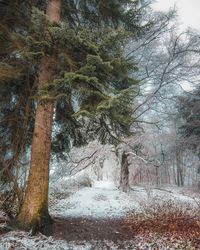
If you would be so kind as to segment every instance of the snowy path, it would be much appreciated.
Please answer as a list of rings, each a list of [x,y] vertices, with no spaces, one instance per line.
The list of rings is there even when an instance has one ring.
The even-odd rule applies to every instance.
[[[77,218],[81,217],[92,218],[117,218],[121,217],[134,210],[137,209],[139,204],[135,201],[134,201],[133,197],[128,194],[122,192],[117,189],[112,182],[96,182],[92,188],[84,188],[80,190],[71,196],[67,199],[60,200],[56,205],[52,207],[51,212],[53,216],[60,217],[73,217]]]
[[[50,208],[50,212],[54,217],[65,218],[76,218],[111,219],[116,218],[116,219],[125,217],[128,214],[132,212],[142,212],[144,206],[149,205],[150,206],[155,203],[161,204],[161,203],[169,201],[173,202],[179,205],[188,204],[195,206],[197,205],[192,197],[188,195],[184,194],[182,189],[174,188],[158,188],[139,186],[134,187],[129,193],[125,193],[120,191],[112,182],[99,181],[94,183],[93,187],[86,187],[77,191],[69,197],[65,199],[58,200],[55,205]]]
[[[137,186],[127,194],[120,191],[110,182],[95,182],[92,188],[87,187],[83,188],[63,199],[57,199],[50,209],[51,213],[55,220],[53,227],[53,237],[46,237],[42,235],[31,236],[27,233],[16,231],[4,234],[0,236],[0,250],[8,250],[12,249],[19,250],[38,250],[42,249],[47,250],[75,250],[126,249],[147,249],[152,250],[159,249],[163,250],[170,249],[200,249],[200,230],[197,222],[200,221],[198,210],[199,194],[193,194],[192,190],[173,187],[167,187],[157,188],[141,186]],[[135,212],[127,217],[126,215],[133,212]],[[194,201],[195,196],[198,202]]]

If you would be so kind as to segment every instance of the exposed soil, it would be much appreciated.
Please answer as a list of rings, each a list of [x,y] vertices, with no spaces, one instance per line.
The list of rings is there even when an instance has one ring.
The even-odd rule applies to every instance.
[[[132,249],[137,250],[163,250],[168,249],[191,250],[200,249],[200,219],[199,206],[195,208],[196,203],[177,203],[173,200],[169,199],[162,202],[155,196],[153,203],[141,203],[141,211],[132,210],[126,215],[122,213],[124,211],[122,206],[118,206],[121,211],[122,218],[116,217],[99,217],[97,216],[88,218],[85,214],[78,218],[75,216],[71,217],[59,211],[58,216],[54,215],[54,223],[52,227],[52,237],[43,236],[39,233],[33,236],[23,232],[15,232],[5,233],[13,229],[8,227],[0,229],[0,236],[4,240],[5,244],[9,244],[18,250],[25,249],[34,249],[38,250],[44,247],[48,250],[51,249],[74,249],[73,246],[79,246],[75,249],[89,249],[93,250],[108,249],[113,249],[128,250]],[[102,210],[105,209],[104,215],[111,210],[105,208],[104,204],[108,199],[104,193],[98,192],[94,192],[91,196],[91,207],[97,215],[102,214]],[[63,202],[61,211],[65,211],[71,205],[75,203],[81,215],[82,208],[78,202],[76,203],[72,199],[71,203]],[[98,205],[100,201],[104,202],[99,211]],[[29,248],[29,245],[36,247],[34,248]],[[83,197],[87,198],[87,194]],[[117,197],[117,199],[122,196]],[[97,206],[92,206],[94,204]]]
[[[131,226],[122,219],[114,220],[93,220],[82,218],[76,218],[60,219],[56,218],[55,221],[53,231],[54,237],[57,239],[63,239],[68,241],[87,240],[85,241],[98,240],[110,240],[114,242],[121,240],[123,241],[133,239],[135,234]]]
[[[183,242],[182,245],[190,243],[195,249],[200,249],[200,228],[195,218],[177,218],[177,220],[173,218],[170,222],[168,218],[163,218],[163,220],[157,220],[159,219],[151,220],[141,220],[141,218],[131,217],[123,219],[107,220],[96,220],[81,218],[69,218],[65,219],[55,218],[55,221],[53,229],[53,234],[56,239],[63,239],[67,241],[102,241],[107,240],[116,243],[128,241],[138,241],[138,236],[142,236],[148,240],[151,240],[151,235],[155,235],[169,239],[169,241],[173,240],[174,241]],[[188,249],[187,247],[182,249]]]
[[[199,218],[191,214],[190,215],[177,213],[173,214],[167,213],[160,213],[150,217],[147,216],[134,214],[122,219],[97,219],[75,218],[54,218],[53,231],[53,238],[46,237],[39,234],[35,236],[35,238],[22,232],[11,232],[10,237],[4,230],[5,238],[4,246],[8,245],[14,248],[4,248],[7,249],[14,249],[19,250],[24,249],[29,250],[34,248],[29,248],[29,244],[35,247],[34,249],[38,250],[46,246],[44,249],[73,249],[73,245],[80,245],[80,248],[75,249],[85,249],[85,244],[89,243],[91,250],[110,249],[131,250],[129,249],[141,250],[145,250],[149,249],[154,250],[166,249],[193,250],[200,250],[200,222]],[[63,241],[54,241],[56,240],[65,240]]]

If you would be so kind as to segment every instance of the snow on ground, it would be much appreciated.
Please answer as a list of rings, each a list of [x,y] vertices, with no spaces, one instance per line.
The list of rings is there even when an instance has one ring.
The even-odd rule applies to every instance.
[[[14,231],[16,232],[11,232],[4,235],[0,236],[0,250],[50,250],[48,249],[55,250],[87,250],[91,249],[91,244],[86,242],[71,242],[69,243],[65,241],[61,240],[55,240],[51,237],[46,237],[43,235],[34,236],[30,236],[26,233],[21,231]]]
[[[194,198],[186,194],[184,194],[183,189],[172,188],[168,187],[164,188],[158,188],[146,186],[136,186],[128,193],[121,192],[119,189],[117,189],[113,182],[105,181],[97,181],[93,183],[93,187],[86,187],[81,189],[74,193],[69,197],[56,201],[53,206],[50,207],[50,211],[53,216],[60,217],[73,217],[77,218],[81,217],[90,218],[100,218],[104,219],[109,218],[118,218],[123,217],[129,213],[133,212],[142,212],[144,206],[150,206],[155,203],[161,203],[170,201],[179,205],[190,205],[193,207],[197,206],[196,198]]]
[[[197,205],[196,201],[200,201],[200,195],[189,189],[181,187],[171,186],[162,187],[140,186],[135,186],[131,192],[129,194],[134,196],[136,201],[138,201],[140,204],[147,203],[152,206],[152,203],[161,202],[166,202],[171,201],[177,204],[177,205],[181,205],[188,204]]]
[[[11,232],[4,235],[0,236],[0,250],[103,250],[107,249],[114,250],[157,250],[155,249],[164,250],[168,249],[173,250],[180,249],[191,250],[200,249],[193,246],[191,241],[183,241],[179,239],[174,239],[170,241],[168,236],[164,235],[162,236],[155,234],[150,234],[147,239],[144,235],[138,235],[134,240],[118,241],[118,243],[112,241],[104,240],[98,240],[100,241],[93,240],[89,242],[85,241],[73,241],[67,242],[63,240],[55,240],[51,237],[46,237],[42,235],[34,236],[30,236],[26,233],[19,231]]]
[[[189,203],[195,211],[195,206],[197,207],[200,200],[199,194],[191,194],[192,190],[174,187],[164,187],[136,186],[128,193],[124,193],[117,189],[113,182],[105,181],[94,182],[92,187],[85,187],[72,192],[66,188],[65,192],[70,194],[67,196],[63,195],[64,198],[55,198],[55,202],[50,206],[50,211],[53,216],[64,218],[76,218],[81,217],[97,219],[111,219],[123,217],[132,211],[145,214],[145,210],[153,204],[155,205],[170,201],[182,207],[188,208]],[[56,240],[51,237],[46,237],[42,235],[35,236],[33,237],[26,233],[19,231],[14,231],[0,236],[0,250],[9,250],[13,249],[18,250],[38,250],[42,249],[47,250],[76,250],[99,249],[163,249],[198,249],[200,248],[192,248],[191,243],[186,240],[184,244],[186,244],[188,248],[181,248],[184,242],[180,241],[176,247],[177,242],[175,240],[170,248],[169,247],[169,240],[168,236],[161,235],[152,234],[147,240],[144,236],[137,235],[135,239],[121,242],[117,246],[114,242],[106,240],[100,241],[72,241],[68,242],[63,240]],[[120,244],[123,244],[123,246],[120,248]]]
[[[117,188],[115,184],[113,183],[115,182],[107,181],[94,181],[93,186],[93,187],[98,188],[116,190]]]
[[[138,208],[138,203],[134,201],[133,197],[128,194],[122,192],[116,188],[112,182],[95,182],[94,187],[90,188],[86,187],[78,191],[71,196],[67,199],[60,200],[50,210],[52,214],[57,217],[87,217],[94,218],[116,218],[121,217],[134,210]]]

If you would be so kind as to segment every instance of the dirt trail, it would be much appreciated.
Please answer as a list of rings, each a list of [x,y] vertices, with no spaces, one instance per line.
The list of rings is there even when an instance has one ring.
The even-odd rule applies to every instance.
[[[56,218],[53,228],[53,234],[56,239],[62,239],[68,241],[105,241],[103,240],[111,241],[115,243],[132,241],[131,242],[138,241],[138,238],[141,237],[147,241],[152,239],[153,236],[153,241],[158,239],[164,237],[167,241],[175,243],[177,241],[178,244],[187,246],[190,241],[190,246],[195,247],[191,249],[200,249],[200,229],[196,222],[197,221],[190,218],[177,218],[177,221],[173,219],[170,221],[163,218],[163,221],[153,220],[143,220],[133,217],[128,217],[123,219],[103,220],[97,219],[99,220],[80,218],[68,218],[66,219]],[[187,248],[176,248],[179,249],[189,249]],[[155,240],[155,234],[157,238]]]
[[[55,239],[63,239],[68,241],[85,240],[89,241],[94,240],[110,240],[114,242],[120,241],[130,240],[134,238],[134,231],[130,225],[126,223],[123,219],[113,220],[93,220],[82,218],[78,218],[60,219],[56,218],[54,223],[53,232]]]

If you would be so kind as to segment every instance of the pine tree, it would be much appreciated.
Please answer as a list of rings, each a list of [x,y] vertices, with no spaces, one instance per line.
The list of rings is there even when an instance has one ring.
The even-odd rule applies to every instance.
[[[31,157],[30,170],[25,198],[18,217],[18,223],[25,228],[41,229],[48,225],[51,221],[48,211],[48,188],[49,162],[51,150],[51,135],[53,114],[55,110],[55,121],[60,128],[55,137],[55,144],[54,148],[56,152],[66,149],[61,145],[68,144],[71,140],[75,146],[85,142],[80,132],[83,126],[93,124],[93,130],[102,142],[107,142],[111,137],[111,143],[120,134],[128,134],[133,120],[132,113],[133,100],[138,82],[130,76],[136,68],[135,63],[124,58],[124,47],[139,30],[138,20],[138,13],[136,9],[137,1],[121,1],[121,3],[112,0],[106,1],[80,1],[78,5],[73,1],[65,1],[61,7],[61,0],[52,0],[48,2],[46,14],[33,7],[31,21],[27,28],[9,33],[10,38],[19,46],[16,57],[30,67],[25,67],[23,72],[20,67],[15,70],[23,75],[28,70],[34,74],[35,83],[33,89],[28,96],[33,100],[31,108],[36,107],[34,119],[28,117],[28,128],[34,125],[33,138],[31,142]],[[7,72],[5,77],[18,78],[17,74],[12,75]],[[9,62],[6,66],[8,70],[13,65]],[[73,104],[76,98],[77,109]],[[60,21],[62,9],[62,23]],[[6,82],[2,75],[1,80]]]
[[[23,201],[22,193],[17,181],[17,177],[19,174],[20,162],[25,152],[31,143],[31,139],[33,118],[31,114],[33,111],[33,100],[29,97],[32,95],[34,88],[34,74],[29,64],[25,62],[24,58],[20,57],[18,51],[21,51],[23,44],[19,43],[11,33],[17,30],[19,33],[26,30],[30,21],[29,12],[29,6],[28,1],[9,1],[3,1],[0,2],[0,80],[0,176],[1,184],[4,184],[10,187],[10,194],[14,192],[13,198],[17,199],[19,204]]]
[[[22,207],[18,216],[18,221],[22,226],[32,225],[34,231],[39,227],[43,227],[51,221],[48,210],[48,191],[49,169],[49,165],[51,149],[51,137],[53,114],[54,104],[53,100],[39,100],[37,105],[35,117],[35,123],[32,142],[31,147],[31,155],[30,168],[26,192]],[[57,71],[57,59],[53,56],[44,56],[40,61],[39,67],[38,84],[37,82],[38,88],[42,87],[52,81],[56,71]],[[60,20],[61,4],[61,0],[50,0],[47,6],[47,14],[48,20],[52,23],[58,23]],[[48,36],[48,35],[44,29],[44,36]]]

